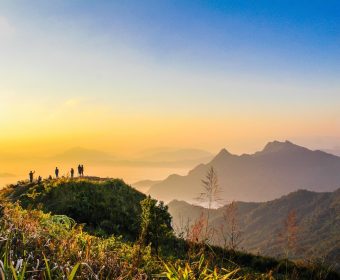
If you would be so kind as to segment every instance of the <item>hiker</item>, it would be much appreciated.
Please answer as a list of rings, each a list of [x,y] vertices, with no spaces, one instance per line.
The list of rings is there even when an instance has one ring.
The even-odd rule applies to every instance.
[[[29,178],[31,184],[33,181],[33,174],[36,172],[34,171],[30,171],[29,174]]]
[[[78,168],[78,174],[80,178],[81,176],[81,165],[79,163]]]
[[[38,176],[38,181],[37,179],[38,183],[39,184],[40,184],[42,180],[42,177],[40,176]]]
[[[81,165],[81,175],[83,178],[84,174],[84,167],[85,166]]]
[[[74,176],[74,169],[72,167],[70,171],[71,176],[72,180]]]
[[[56,167],[55,172],[56,177],[57,179],[59,175],[59,171],[58,167]]]

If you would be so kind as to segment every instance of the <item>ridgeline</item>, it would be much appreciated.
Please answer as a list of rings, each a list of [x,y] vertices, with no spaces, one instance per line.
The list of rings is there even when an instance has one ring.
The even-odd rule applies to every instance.
[[[0,229],[0,251],[4,265],[1,269],[7,279],[17,279],[18,275],[23,275],[27,278],[40,276],[40,279],[160,279],[281,279],[339,279],[339,274],[317,263],[295,263],[288,260],[281,260],[224,249],[204,243],[197,243],[176,237],[171,226],[171,218],[166,206],[134,189],[119,179],[89,178],[75,178],[47,179],[37,182],[22,181],[8,186],[0,191],[1,207],[2,205]]]

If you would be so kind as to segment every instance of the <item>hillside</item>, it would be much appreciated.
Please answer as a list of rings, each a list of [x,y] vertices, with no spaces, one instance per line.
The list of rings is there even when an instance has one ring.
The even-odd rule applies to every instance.
[[[274,279],[286,279],[292,276],[302,279],[339,279],[337,274],[315,263],[297,264],[290,261],[271,258],[193,242],[175,237],[170,229],[166,235],[160,235],[168,221],[167,207],[161,204],[145,212],[145,202],[152,200],[124,183],[122,180],[94,178],[70,179],[66,178],[47,180],[37,183],[19,182],[0,191],[0,237],[7,242],[0,241],[0,257],[4,264],[0,269],[7,279],[22,279],[23,274],[27,278],[39,275],[39,279],[169,279],[183,279],[188,271],[192,275],[199,275],[208,279]],[[70,277],[74,273],[78,278]],[[161,247],[155,251],[156,245]],[[17,266],[12,268],[11,263]]]
[[[323,257],[330,263],[340,265],[340,189],[334,192],[320,193],[312,192],[304,190],[300,190],[272,201],[260,203],[236,202],[236,216],[242,235],[242,242],[240,246],[248,251],[274,257],[285,256],[285,249],[279,241],[279,236],[284,230],[284,222],[288,214],[291,210],[295,210],[297,217],[298,232],[297,237],[297,250],[291,256],[295,258],[306,258],[316,256]],[[199,218],[202,213],[206,213],[206,209],[199,206],[194,206],[182,201],[172,201],[169,205],[169,211],[173,217],[174,228],[179,232],[183,226],[183,222],[190,221],[191,223]],[[220,208],[211,210],[211,226],[216,229],[221,229],[221,225],[225,225],[226,221],[224,217],[228,205]],[[214,242],[220,245],[224,244],[221,233],[217,230]]]
[[[169,202],[174,199],[178,199],[193,203],[202,190],[201,180],[204,178],[209,167],[213,166],[217,172],[220,186],[222,191],[221,195],[222,201],[230,201],[234,200],[243,201],[266,201],[271,200],[299,189],[305,189],[313,191],[333,191],[340,187],[340,157],[335,156],[321,151],[313,151],[303,147],[294,144],[288,141],[284,142],[273,141],[267,144],[263,150],[250,155],[246,154],[240,155],[234,155],[223,149],[212,161],[207,164],[202,164],[193,169],[185,176],[175,175],[171,175],[162,182],[152,185],[149,192],[152,197]]]
[[[75,179],[45,180],[40,183],[24,183],[12,185],[0,191],[1,197],[12,202],[19,201],[21,206],[25,208],[38,208],[46,212],[65,215],[72,218],[79,223],[86,225],[85,229],[93,233],[101,235],[110,234],[123,235],[125,239],[134,240],[138,237],[141,211],[140,201],[146,198],[146,196],[126,184],[122,180],[116,179],[108,180],[96,178],[90,179]]]

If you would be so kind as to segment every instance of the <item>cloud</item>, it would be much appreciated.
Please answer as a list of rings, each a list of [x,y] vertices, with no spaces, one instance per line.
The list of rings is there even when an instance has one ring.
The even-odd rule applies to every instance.
[[[10,23],[6,17],[2,16],[0,16],[0,36],[2,37],[6,37],[11,35],[14,34],[15,30],[14,26],[11,24]]]

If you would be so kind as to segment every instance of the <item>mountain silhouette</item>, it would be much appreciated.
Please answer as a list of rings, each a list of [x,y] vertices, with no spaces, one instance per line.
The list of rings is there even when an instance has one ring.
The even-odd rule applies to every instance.
[[[245,201],[267,201],[300,189],[305,189],[313,191],[333,191],[340,187],[340,157],[319,150],[313,151],[308,149],[294,144],[288,141],[283,142],[275,141],[267,144],[262,151],[251,154],[235,155],[223,149],[207,164],[200,164],[192,170],[185,176],[175,175],[171,175],[163,181],[152,185],[148,193],[156,198],[167,202],[176,199],[184,200],[190,202],[194,202],[196,197],[203,191],[201,180],[205,177],[210,166],[214,167],[218,175],[222,201],[226,202],[234,200]]]
[[[155,149],[145,150],[140,157],[141,160],[146,161],[153,161],[160,162],[164,161],[171,162],[187,162],[191,161],[194,162],[198,162],[207,161],[207,162],[213,158],[213,154],[207,151],[198,149],[184,149],[164,148],[159,148]]]
[[[253,202],[235,202],[236,208],[236,216],[242,235],[242,242],[240,246],[253,253],[259,253],[269,256],[277,257],[285,254],[285,249],[280,242],[280,234],[284,229],[284,222],[289,212],[294,210],[296,214],[298,231],[296,245],[298,250],[294,253],[294,257],[301,258],[308,257],[312,255],[323,256],[328,263],[333,264],[337,264],[337,268],[340,269],[340,249],[339,236],[340,224],[339,220],[340,206],[340,189],[333,192],[326,192],[320,193],[303,190],[299,190],[272,201],[255,203]],[[199,218],[202,213],[207,215],[207,209],[199,206],[192,205],[183,201],[173,200],[168,205],[169,211],[173,218],[174,228],[180,233],[183,229],[182,227],[188,220],[191,225]],[[226,221],[224,217],[227,210],[227,205],[210,211],[210,226],[215,229],[216,234],[214,240],[214,244],[223,245],[223,241],[220,229],[222,225],[226,226]]]
[[[84,147],[74,147],[70,149],[69,149],[64,152],[54,156],[53,157],[54,160],[65,161],[73,161],[77,160],[80,161],[99,162],[103,162],[113,160],[115,159],[115,157],[105,152],[99,150],[83,148]]]
[[[130,185],[136,189],[144,193],[148,192],[151,186],[157,183],[161,182],[162,181],[152,180],[143,180],[136,182]]]

